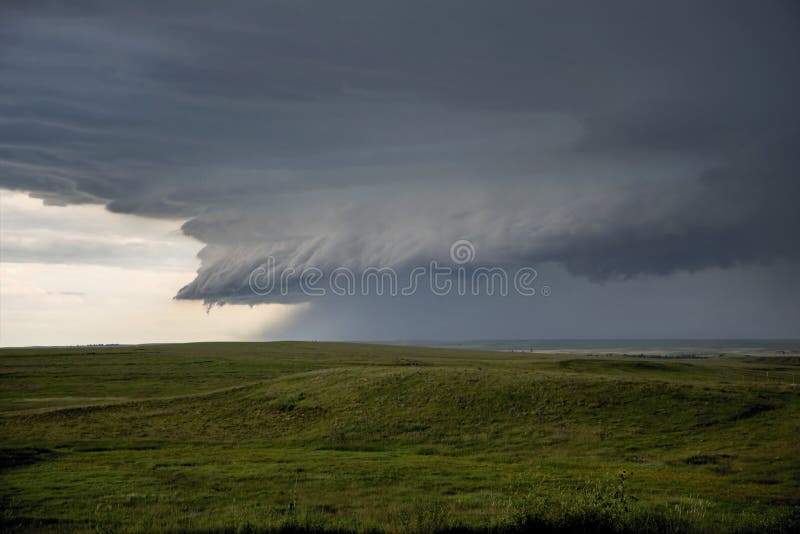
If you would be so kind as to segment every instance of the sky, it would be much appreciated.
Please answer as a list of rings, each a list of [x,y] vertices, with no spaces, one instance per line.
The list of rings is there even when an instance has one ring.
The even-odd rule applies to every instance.
[[[210,340],[312,339],[353,340],[551,338],[800,338],[800,209],[800,7],[792,0],[639,2],[413,1],[80,1],[11,0],[0,4],[0,346]],[[406,294],[379,294],[377,285],[339,294],[332,276],[341,271],[361,283],[372,269],[391,273],[403,287],[419,268],[425,271],[419,288]],[[486,274],[476,291],[444,293],[428,284],[435,269],[452,269],[444,278],[456,283]],[[497,272],[512,289],[505,294],[488,289]],[[285,288],[262,290],[285,274]],[[520,292],[517,282],[524,272],[530,283]]]

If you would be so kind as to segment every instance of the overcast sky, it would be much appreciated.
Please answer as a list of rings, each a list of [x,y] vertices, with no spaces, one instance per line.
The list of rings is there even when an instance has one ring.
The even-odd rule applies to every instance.
[[[0,4],[0,341],[3,345],[215,339],[445,339],[565,337],[800,337],[800,176],[800,6],[792,0],[642,2],[336,1],[20,1]],[[448,295],[309,297],[293,285],[286,295],[258,295],[249,287],[250,273],[272,257],[278,270],[390,267],[403,276],[433,260],[456,267],[449,249],[456,240],[469,240],[475,253],[466,268],[536,269],[537,295]]]

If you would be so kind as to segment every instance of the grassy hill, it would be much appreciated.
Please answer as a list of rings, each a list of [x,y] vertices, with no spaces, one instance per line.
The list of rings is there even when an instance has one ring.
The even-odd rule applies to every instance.
[[[791,531],[800,527],[800,389],[792,384],[800,363],[797,357],[650,358],[540,355],[356,344],[283,343],[217,343],[104,348],[0,350],[0,500],[4,530],[133,532],[182,531],[230,532],[293,531],[561,531]]]

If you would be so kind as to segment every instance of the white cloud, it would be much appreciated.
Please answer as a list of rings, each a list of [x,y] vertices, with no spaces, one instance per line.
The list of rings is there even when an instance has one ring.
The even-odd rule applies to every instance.
[[[173,342],[208,340],[237,340],[261,338],[293,316],[302,306],[268,305],[253,307],[215,307],[208,312],[200,303],[175,301],[170,298],[194,273],[198,263],[195,253],[200,244],[179,233],[180,221],[155,220],[109,213],[100,206],[89,205],[60,207],[47,206],[22,194],[3,191],[0,197],[0,239],[2,254],[0,264],[0,346],[104,343]],[[100,253],[76,262],[63,254],[64,247],[76,242],[101,242]],[[29,255],[37,261],[12,261],[20,256],[19,243],[27,243]],[[128,248],[140,251],[139,243],[147,243],[147,255],[128,254]],[[6,260],[6,251],[15,250],[11,261]],[[160,257],[164,263],[153,264]]]
[[[180,227],[183,221],[158,219],[110,213],[102,205],[92,204],[61,206],[46,205],[43,201],[18,192],[0,190],[0,262],[27,262],[70,263],[147,267],[156,267],[160,270],[194,270],[195,264],[194,256],[202,244],[182,234]]]

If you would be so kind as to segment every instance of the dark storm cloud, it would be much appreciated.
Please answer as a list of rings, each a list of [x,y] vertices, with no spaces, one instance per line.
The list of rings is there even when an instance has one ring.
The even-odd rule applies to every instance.
[[[797,258],[798,139],[800,79],[799,17],[791,2],[378,2],[237,2],[223,8],[218,2],[83,2],[66,4],[34,1],[3,5],[0,22],[0,184],[59,203],[101,202],[113,211],[150,216],[188,218],[183,231],[205,243],[199,274],[178,297],[223,302],[248,298],[247,274],[270,254],[284,267],[389,266],[405,269],[433,258],[446,260],[450,242],[464,237],[476,243],[479,265],[561,264],[571,273],[598,280]]]

